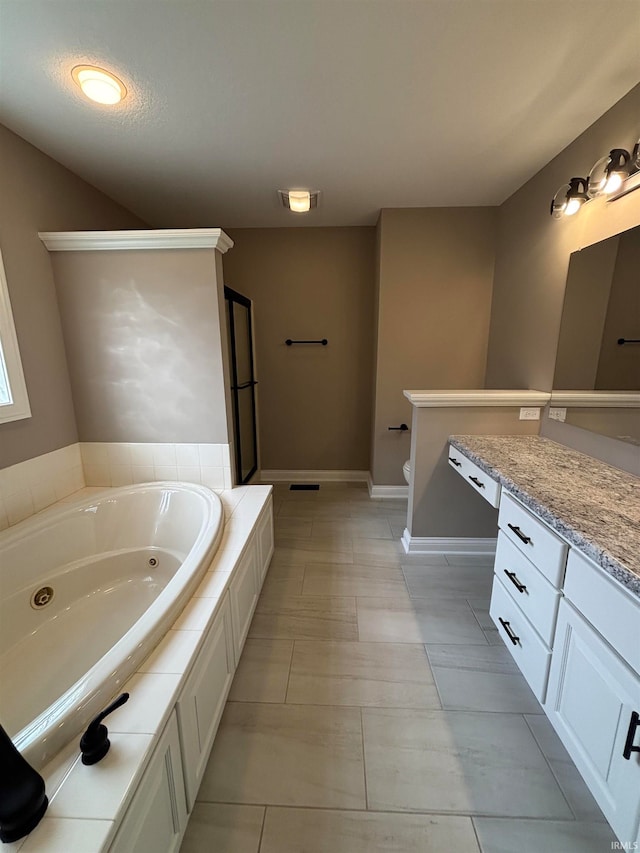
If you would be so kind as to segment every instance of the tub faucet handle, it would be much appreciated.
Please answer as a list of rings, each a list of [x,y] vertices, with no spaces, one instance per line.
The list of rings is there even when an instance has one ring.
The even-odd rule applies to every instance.
[[[80,741],[80,749],[82,753],[82,763],[86,765],[92,765],[100,761],[107,753],[110,747],[107,727],[101,723],[108,715],[128,701],[129,693],[123,693],[93,719],[87,728]]]

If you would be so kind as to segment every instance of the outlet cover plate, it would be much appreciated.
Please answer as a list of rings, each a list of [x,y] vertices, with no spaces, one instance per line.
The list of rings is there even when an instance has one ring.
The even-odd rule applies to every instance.
[[[520,411],[519,420],[540,420],[540,407],[521,407]]]
[[[565,422],[567,410],[566,407],[549,407],[549,418],[561,422]]]

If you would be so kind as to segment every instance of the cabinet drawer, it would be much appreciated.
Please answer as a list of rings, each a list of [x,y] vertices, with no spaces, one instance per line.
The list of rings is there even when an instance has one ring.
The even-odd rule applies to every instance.
[[[486,500],[494,507],[499,507],[501,487],[500,484],[487,475],[485,472],[454,447],[449,444],[448,453],[449,464],[458,473]]]
[[[562,583],[568,547],[566,543],[550,530],[546,524],[526,509],[509,494],[505,492],[502,497],[498,521],[498,525],[505,535],[543,574],[555,587],[560,587]]]
[[[525,614],[546,644],[551,647],[554,633],[560,594],[538,570],[511,542],[500,530],[498,540],[494,567],[496,575],[519,607]]]
[[[640,601],[623,588],[600,567],[572,548],[569,553],[564,589],[565,595],[582,615],[601,633],[604,638],[636,672],[640,674]]]
[[[523,613],[515,603],[498,578],[494,576],[490,609],[490,614],[499,631],[502,638],[532,690],[540,702],[544,703],[546,692],[551,653],[549,649],[542,641]],[[517,640],[512,641],[507,632],[507,628]]]

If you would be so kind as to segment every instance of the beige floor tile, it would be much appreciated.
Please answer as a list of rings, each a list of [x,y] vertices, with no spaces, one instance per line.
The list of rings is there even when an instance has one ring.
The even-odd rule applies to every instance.
[[[265,597],[281,599],[294,595],[302,595],[303,575],[300,575],[285,577],[281,576],[267,577],[264,582],[261,592],[261,597]]]
[[[444,851],[479,852],[471,820],[467,817],[420,815],[300,809],[274,808],[268,807],[260,853],[354,853],[440,853]]]
[[[584,822],[483,818],[473,818],[484,853],[537,853],[541,851],[548,853],[607,853],[615,848],[616,837],[607,824],[590,823]]]
[[[436,599],[365,598],[359,597],[357,601],[359,639],[363,641],[382,642],[487,645],[485,637],[466,601],[444,598]]]
[[[572,819],[572,814],[554,778],[523,717],[515,714],[432,711],[385,710],[365,708],[362,712],[364,734],[368,805],[373,810],[456,812],[464,814]]]
[[[323,639],[358,640],[358,634],[355,599],[347,598],[312,596],[292,596],[275,601],[270,595],[259,599],[250,628],[249,636],[289,639]]]
[[[272,560],[278,564],[300,564],[304,565],[315,562],[353,563],[354,559],[351,544],[340,543],[336,548],[331,541],[326,539],[317,540],[311,538],[307,539],[280,539],[276,546]]]
[[[493,569],[489,566],[469,566],[465,567],[443,566],[405,566],[403,568],[410,595],[414,597],[420,597],[431,598],[441,596],[465,598],[476,597],[480,598],[490,594],[493,578]]]
[[[313,521],[311,518],[307,519],[297,518],[285,518],[278,518],[274,523],[275,533],[276,537],[303,538],[307,538],[311,536]]]
[[[188,826],[179,853],[207,853],[211,851],[220,851],[220,853],[258,853],[263,825],[265,809],[257,806],[201,803],[196,803],[189,820]]]
[[[198,796],[199,801],[357,809],[365,808],[364,772],[360,713],[359,709],[239,703],[228,703],[225,710]]]
[[[284,703],[293,649],[293,641],[287,640],[247,639],[233,681],[229,695],[229,701],[263,702]]]
[[[357,538],[378,539],[388,540],[392,538],[391,529],[389,523],[385,517],[379,518],[373,518],[369,517],[363,518],[351,518],[338,522],[317,520],[313,520],[313,537],[319,537],[340,534]]]
[[[395,540],[368,539],[359,537],[353,537],[353,546],[354,562],[375,565],[389,565],[396,566],[400,565],[404,551],[400,542]]]
[[[402,596],[407,591],[402,572],[399,568],[383,566],[350,565],[327,563],[307,564],[304,577],[303,588],[303,595],[354,596]]]
[[[417,708],[441,708],[424,647],[417,645],[350,642],[296,641],[287,694],[287,702],[301,704],[367,706]]]

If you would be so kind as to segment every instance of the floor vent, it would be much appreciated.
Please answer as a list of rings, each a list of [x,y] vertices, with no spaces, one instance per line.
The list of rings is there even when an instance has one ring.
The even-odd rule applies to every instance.
[[[290,490],[295,491],[299,490],[302,491],[316,491],[320,488],[319,484],[291,484],[289,487]]]

